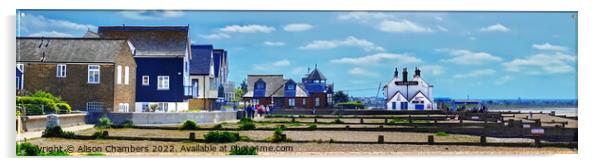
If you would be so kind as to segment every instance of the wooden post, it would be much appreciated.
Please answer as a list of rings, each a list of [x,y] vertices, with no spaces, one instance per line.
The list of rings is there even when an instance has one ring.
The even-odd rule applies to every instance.
[[[292,119],[292,122],[295,122],[296,120],[294,116]]]
[[[281,136],[283,140],[287,140],[287,138],[286,134],[281,134]]]
[[[189,133],[189,140],[195,140],[196,138],[195,139],[195,134],[196,133],[193,132]]]
[[[346,125],[345,128],[348,129],[351,127],[348,125]]]
[[[409,115],[408,118],[409,123],[412,124],[412,115]]]
[[[433,145],[434,143],[434,136],[433,135],[429,135],[428,137],[428,141],[427,139],[429,145]]]
[[[486,136],[480,136],[480,144],[483,145],[481,146],[486,145]]]
[[[385,124],[389,123],[388,122],[388,118],[385,118],[384,121]]]
[[[514,127],[514,119],[509,119],[508,122],[508,127]]]
[[[377,142],[380,144],[384,144],[384,135],[379,135],[378,138]]]
[[[105,129],[105,132],[104,130],[102,134],[103,138],[105,138],[109,137],[109,135],[108,131],[106,131]]]
[[[363,124],[364,122],[363,118],[360,118],[360,124]]]
[[[434,120],[434,124],[438,124],[438,120]]]
[[[534,143],[536,147],[541,147],[541,141],[540,136],[535,136],[534,139]]]
[[[382,129],[383,127],[383,125],[381,125],[378,127]]]
[[[314,123],[318,123],[318,122],[317,118],[314,118]]]

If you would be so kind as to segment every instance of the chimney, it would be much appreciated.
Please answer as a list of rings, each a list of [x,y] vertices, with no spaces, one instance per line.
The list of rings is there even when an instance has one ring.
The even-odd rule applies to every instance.
[[[398,72],[397,68],[395,68],[394,77],[395,78],[399,77],[398,76]]]
[[[418,76],[419,78],[420,76],[420,72],[421,74],[420,68],[419,70],[417,66],[415,69],[415,73],[414,77]]]
[[[402,81],[405,82],[407,82],[408,78],[407,80],[408,71],[407,73],[407,68],[403,68],[403,72],[402,73],[403,77]]]

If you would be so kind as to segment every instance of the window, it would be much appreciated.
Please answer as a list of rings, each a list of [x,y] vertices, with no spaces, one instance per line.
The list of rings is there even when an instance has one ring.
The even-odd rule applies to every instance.
[[[320,99],[321,98],[317,97],[316,96],[314,106],[319,107],[320,105]]]
[[[295,99],[293,98],[289,98],[288,103],[289,106],[291,107],[295,107]]]
[[[287,86],[287,90],[295,90],[295,85],[294,84],[290,84]]]
[[[93,84],[98,84],[100,81],[100,66],[98,65],[88,65],[88,83]]]
[[[143,103],[142,106],[142,112],[150,112],[150,108],[148,103]]]
[[[302,100],[302,105],[306,105],[306,99],[304,97]]]
[[[147,75],[143,75],[142,78],[142,85],[144,86],[148,86],[149,84],[149,76]]]
[[[160,90],[169,90],[169,76],[158,76],[157,89]]]
[[[22,72],[24,72],[24,64],[16,64],[16,67]]]
[[[104,108],[104,104],[101,102],[87,102],[86,105],[86,110],[89,112],[102,112]]]
[[[128,85],[129,85],[129,66],[125,66],[124,81],[125,84]]]
[[[66,64],[57,64],[56,73],[56,77],[63,78],[67,77],[66,76],[66,72],[67,68],[66,69]]]
[[[329,104],[333,104],[333,94],[327,94],[327,101]]]
[[[122,74],[121,76],[122,70],[122,66],[118,65],[120,66],[117,66],[117,77],[116,81],[117,79],[117,84],[121,84],[121,82]]]
[[[163,112],[167,112],[169,104],[168,106],[168,103],[161,102],[163,103],[158,103],[158,106],[157,111]]]
[[[127,103],[120,103],[119,106],[119,112],[129,112],[129,104]]]

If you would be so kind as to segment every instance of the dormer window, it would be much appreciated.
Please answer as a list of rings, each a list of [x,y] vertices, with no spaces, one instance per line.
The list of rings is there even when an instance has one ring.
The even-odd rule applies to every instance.
[[[295,90],[295,85],[293,84],[288,84],[287,86],[287,90]]]
[[[265,84],[262,80],[261,82],[259,81],[255,84],[255,88],[258,89],[265,89]]]

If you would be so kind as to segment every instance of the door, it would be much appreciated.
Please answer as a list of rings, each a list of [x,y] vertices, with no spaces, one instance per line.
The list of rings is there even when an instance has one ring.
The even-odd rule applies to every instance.
[[[424,105],[422,104],[417,104],[416,106],[415,104],[415,109],[418,110],[424,110]]]
[[[396,105],[398,104],[396,102],[392,102],[392,110],[396,110]]]
[[[199,96],[198,83],[198,79],[192,79],[192,86],[193,84],[192,91],[192,96],[196,98],[197,97]]]

